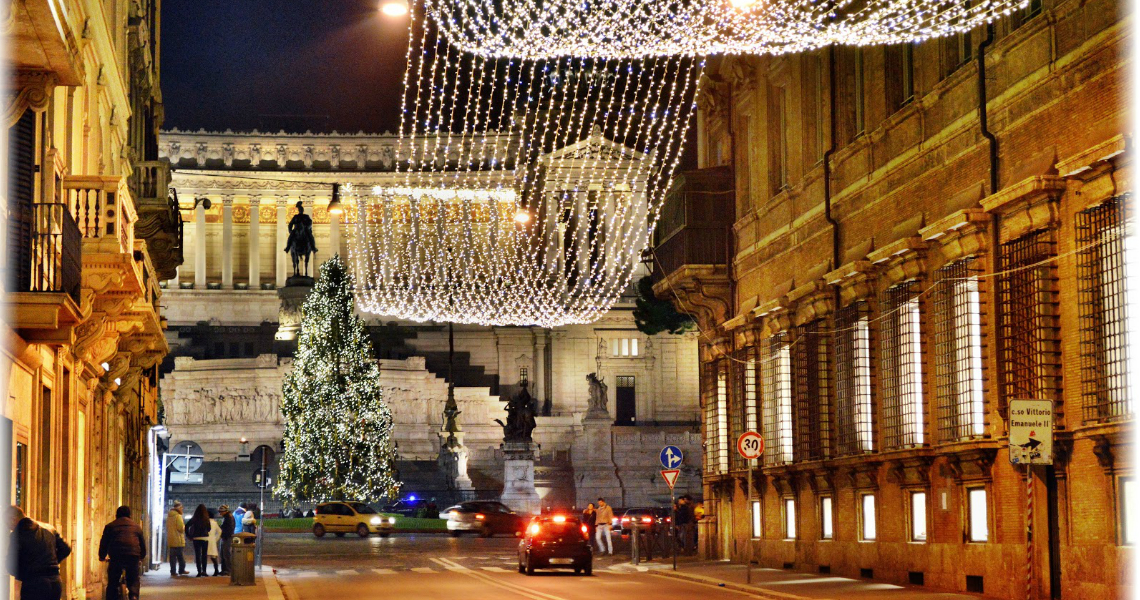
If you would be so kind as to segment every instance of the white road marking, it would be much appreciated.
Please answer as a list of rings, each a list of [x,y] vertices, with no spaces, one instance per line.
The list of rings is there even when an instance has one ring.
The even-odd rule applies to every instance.
[[[338,570],[335,572],[339,575],[356,575],[360,573],[354,569],[344,569],[342,570]]]
[[[430,567],[415,567],[410,570],[417,573],[428,574],[433,574],[438,572]]]
[[[396,573],[393,569],[379,568],[372,568],[372,572],[379,575],[392,575]]]
[[[499,567],[490,566],[481,567],[482,570],[490,572],[503,573],[509,572],[509,570]]]

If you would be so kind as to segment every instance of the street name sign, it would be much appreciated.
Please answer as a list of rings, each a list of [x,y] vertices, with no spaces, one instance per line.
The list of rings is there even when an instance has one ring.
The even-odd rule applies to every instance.
[[[1053,426],[1054,414],[1052,400],[1023,400],[1011,400],[1009,406],[1009,440],[1010,462],[1014,464],[1053,464]]]
[[[670,444],[662,449],[660,455],[660,462],[663,467],[670,470],[679,468],[683,461],[683,454],[679,448]]]
[[[680,473],[680,469],[666,469],[660,471],[665,480],[669,486],[672,491],[678,478]]]
[[[753,460],[758,458],[763,454],[764,448],[764,442],[763,438],[758,432],[752,431],[746,431],[739,436],[737,443],[737,449],[740,455],[747,460]]]

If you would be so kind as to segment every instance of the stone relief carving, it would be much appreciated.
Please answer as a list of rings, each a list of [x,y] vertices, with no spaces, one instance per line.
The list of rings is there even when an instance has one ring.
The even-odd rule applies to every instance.
[[[201,388],[189,391],[183,395],[176,395],[169,405],[168,421],[175,425],[194,425],[251,422],[280,422],[280,395],[263,389],[237,389],[230,387],[218,388]]]

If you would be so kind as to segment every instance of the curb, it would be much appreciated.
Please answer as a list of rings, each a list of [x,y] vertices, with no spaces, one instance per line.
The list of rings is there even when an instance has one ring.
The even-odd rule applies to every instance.
[[[654,571],[650,575],[686,580],[695,583],[743,593],[770,600],[781,600],[802,599],[807,597],[797,595],[765,590],[749,585],[723,581],[716,578],[670,570]]]

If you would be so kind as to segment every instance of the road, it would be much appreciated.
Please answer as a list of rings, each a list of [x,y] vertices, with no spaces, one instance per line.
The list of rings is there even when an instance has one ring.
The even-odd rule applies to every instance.
[[[572,571],[541,572],[530,577],[517,573],[515,551],[517,540],[512,537],[481,538],[423,534],[398,534],[386,539],[375,537],[360,539],[354,536],[316,538],[309,534],[273,534],[266,541],[263,563],[275,569],[283,592],[288,600],[352,600],[370,598],[401,598],[485,600],[515,599],[546,600],[595,600],[608,597],[678,600],[702,597],[706,600],[743,597],[740,593],[712,586],[669,579],[629,568],[627,558],[605,557],[596,558],[594,576],[575,576]]]

